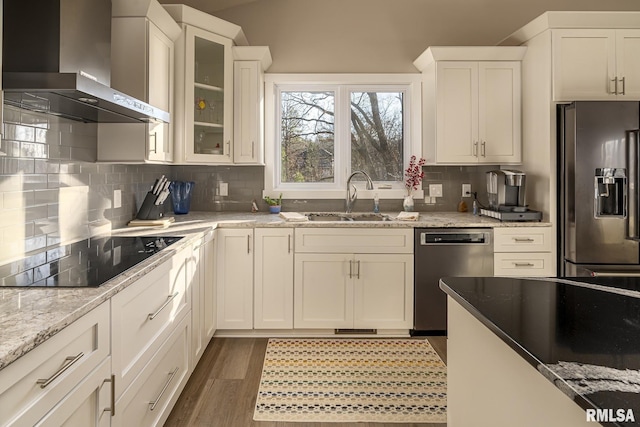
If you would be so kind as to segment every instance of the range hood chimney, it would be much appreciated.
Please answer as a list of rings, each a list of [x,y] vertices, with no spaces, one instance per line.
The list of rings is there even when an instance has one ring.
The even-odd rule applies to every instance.
[[[169,122],[169,113],[116,90],[110,87],[111,13],[111,0],[4,0],[3,21],[3,89],[5,93],[5,103],[34,111],[51,114],[79,121],[97,123],[116,123]]]

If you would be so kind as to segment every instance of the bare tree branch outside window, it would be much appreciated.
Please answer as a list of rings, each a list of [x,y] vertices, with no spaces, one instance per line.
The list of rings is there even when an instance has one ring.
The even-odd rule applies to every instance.
[[[282,120],[281,127],[281,183],[303,182],[335,182],[335,96],[333,92],[283,91],[281,95]],[[403,180],[403,140],[404,136],[403,109],[403,92],[365,92],[350,93],[350,106],[351,136],[350,140],[351,170],[364,170],[376,181],[395,182]]]
[[[333,182],[335,174],[334,169],[334,139],[335,97],[333,92],[282,92],[281,155],[282,168],[281,179],[282,183],[301,182]]]
[[[351,170],[363,170],[369,174],[374,181],[403,181],[403,94],[399,92],[351,92]]]

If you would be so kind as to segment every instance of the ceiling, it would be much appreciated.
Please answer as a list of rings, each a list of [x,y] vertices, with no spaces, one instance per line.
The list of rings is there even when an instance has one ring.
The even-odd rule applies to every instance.
[[[158,0],[162,3],[182,3],[240,26],[251,45],[269,46],[273,60],[269,73],[417,73],[413,62],[428,46],[494,46],[519,28],[546,11],[554,10],[615,11],[640,11],[640,0],[358,0]]]

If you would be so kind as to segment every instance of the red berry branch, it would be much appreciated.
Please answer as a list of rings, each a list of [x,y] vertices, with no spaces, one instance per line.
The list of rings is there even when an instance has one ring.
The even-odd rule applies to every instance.
[[[424,177],[424,172],[422,171],[422,167],[425,163],[425,159],[421,158],[416,162],[417,159],[415,155],[412,155],[410,159],[409,165],[405,172],[405,186],[409,194],[410,194],[412,190],[417,190],[421,182]]]

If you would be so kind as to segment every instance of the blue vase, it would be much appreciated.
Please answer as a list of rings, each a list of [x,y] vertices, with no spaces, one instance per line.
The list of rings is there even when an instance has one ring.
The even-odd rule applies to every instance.
[[[170,185],[170,189],[173,205],[174,213],[180,215],[189,213],[192,192],[196,182],[191,182],[173,181]]]

